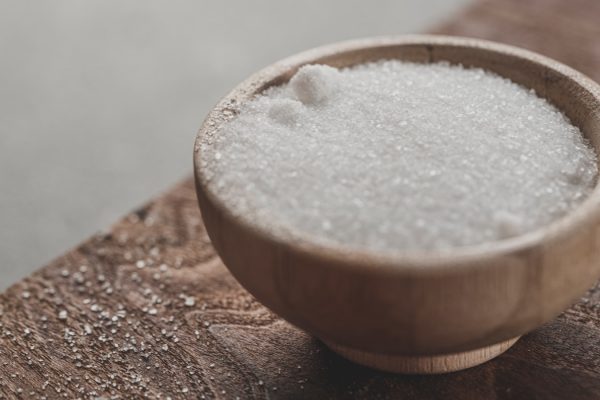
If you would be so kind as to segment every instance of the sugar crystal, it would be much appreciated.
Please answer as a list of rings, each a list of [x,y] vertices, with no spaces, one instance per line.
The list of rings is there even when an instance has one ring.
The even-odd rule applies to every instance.
[[[238,109],[237,116],[224,124],[216,134],[202,144],[205,173],[211,188],[235,215],[276,234],[287,237],[379,251],[443,249],[509,238],[544,226],[563,216],[583,201],[595,185],[597,172],[596,155],[578,128],[556,108],[532,91],[490,72],[444,63],[422,64],[394,61],[381,61],[339,70],[328,66],[312,65],[302,67],[288,84],[268,89]]]

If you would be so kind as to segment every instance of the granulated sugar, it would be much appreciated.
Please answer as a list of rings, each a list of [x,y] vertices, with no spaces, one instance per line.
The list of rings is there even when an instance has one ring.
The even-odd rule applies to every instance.
[[[204,143],[202,154],[204,167],[213,189],[235,214],[277,234],[379,251],[438,249],[476,244],[514,236],[543,226],[562,216],[582,201],[594,187],[597,171],[596,156],[577,128],[554,107],[531,91],[489,72],[441,63],[428,65],[390,61],[383,61],[340,70],[320,65],[305,66],[285,85],[269,89],[239,110],[239,115],[222,127],[211,143]]]

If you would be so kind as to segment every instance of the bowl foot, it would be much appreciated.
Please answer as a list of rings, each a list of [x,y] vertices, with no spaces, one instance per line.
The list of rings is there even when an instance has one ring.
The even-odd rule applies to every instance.
[[[481,364],[498,356],[511,347],[520,337],[516,337],[499,343],[477,349],[464,352],[439,355],[415,356],[416,355],[407,356],[372,353],[354,349],[328,342],[324,342],[329,348],[343,357],[358,364],[385,371],[397,373],[410,374],[439,374],[462,370],[468,368]]]

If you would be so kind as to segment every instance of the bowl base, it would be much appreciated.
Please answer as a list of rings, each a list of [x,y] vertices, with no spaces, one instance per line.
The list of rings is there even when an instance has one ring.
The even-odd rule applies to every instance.
[[[464,352],[439,355],[415,356],[392,355],[376,353],[372,353],[354,349],[328,342],[324,342],[329,348],[341,356],[351,361],[361,365],[389,372],[408,374],[439,374],[462,370],[468,368],[481,364],[498,356],[510,348],[520,337],[516,337],[505,341],[488,346]]]

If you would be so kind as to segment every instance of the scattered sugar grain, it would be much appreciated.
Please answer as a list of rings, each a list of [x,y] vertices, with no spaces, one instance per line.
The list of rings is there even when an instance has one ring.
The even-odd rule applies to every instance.
[[[192,307],[194,306],[196,302],[195,297],[191,296],[184,296],[184,305],[188,307]]]
[[[510,237],[539,228],[561,217],[581,203],[594,187],[597,173],[596,155],[578,129],[559,111],[532,91],[490,72],[441,63],[428,65],[393,61],[381,61],[339,70],[321,64],[302,67],[288,84],[269,89],[237,110],[239,114],[203,143],[204,170],[212,188],[234,213],[277,234],[380,251],[439,249],[476,244]]]

